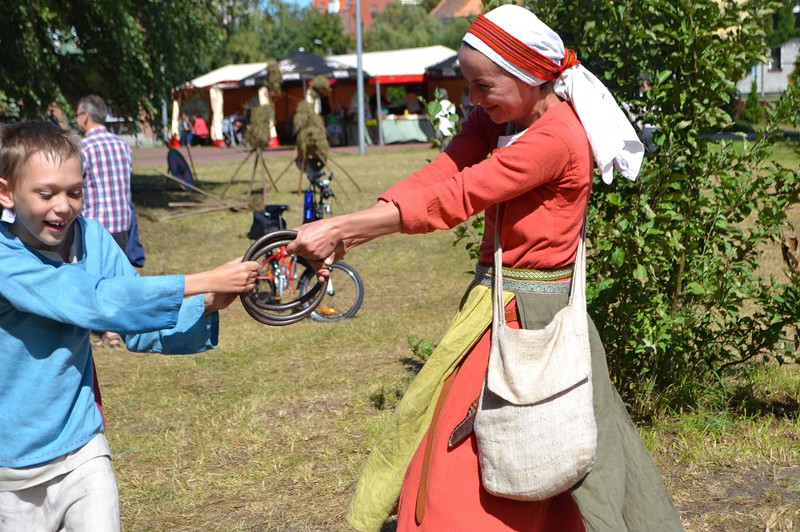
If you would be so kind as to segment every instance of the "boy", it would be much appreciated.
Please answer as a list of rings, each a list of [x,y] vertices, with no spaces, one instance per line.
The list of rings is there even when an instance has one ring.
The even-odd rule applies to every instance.
[[[195,353],[216,347],[218,332],[218,310],[229,306],[239,292],[252,290],[259,263],[233,261],[208,272],[186,275],[139,277],[122,250],[98,222],[81,217],[83,180],[79,137],[49,122],[25,122],[0,128],[0,205],[5,211],[0,228],[0,530],[35,530],[116,531],[120,530],[118,494],[102,419],[93,390],[94,371],[90,343],[90,330],[114,330],[124,334],[129,350],[142,352]]]

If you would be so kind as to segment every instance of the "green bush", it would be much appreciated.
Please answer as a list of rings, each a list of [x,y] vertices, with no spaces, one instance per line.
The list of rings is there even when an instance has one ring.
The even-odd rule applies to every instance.
[[[751,369],[770,360],[797,361],[800,314],[800,284],[787,278],[759,277],[759,259],[766,245],[775,245],[787,223],[787,210],[800,201],[800,182],[796,168],[786,168],[771,155],[778,125],[797,122],[800,96],[796,83],[782,96],[754,142],[734,143],[709,137],[707,133],[728,128],[733,122],[728,110],[744,67],[763,58],[765,29],[777,4],[751,1],[678,3],[662,0],[599,1],[595,2],[544,0],[527,5],[560,34],[615,96],[651,110],[645,121],[658,125],[654,140],[662,149],[648,157],[636,184],[620,178],[608,187],[596,179],[589,212],[588,309],[602,335],[611,374],[626,402],[641,416],[672,408],[723,405],[730,395],[732,382],[745,382]],[[653,72],[654,88],[639,102],[638,77],[643,72]]]
[[[764,118],[764,108],[762,107],[758,93],[757,82],[754,80],[752,84],[750,92],[746,98],[744,107],[742,113],[742,120],[748,124],[755,125],[761,123]]]

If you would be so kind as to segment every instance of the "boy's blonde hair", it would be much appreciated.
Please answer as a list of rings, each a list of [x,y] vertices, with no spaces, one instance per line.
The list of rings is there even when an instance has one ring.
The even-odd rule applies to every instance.
[[[51,122],[43,121],[29,121],[6,125],[0,127],[0,178],[5,179],[9,189],[14,189],[20,177],[24,166],[33,155],[40,152],[47,158],[60,164],[72,158],[76,158],[81,161],[81,153],[80,138],[77,133],[63,129]]]

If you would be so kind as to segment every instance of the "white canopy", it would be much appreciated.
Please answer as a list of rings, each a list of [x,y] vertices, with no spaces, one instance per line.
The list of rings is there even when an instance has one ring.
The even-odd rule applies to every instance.
[[[383,84],[419,83],[423,81],[426,68],[434,65],[457,54],[456,50],[441,45],[397,50],[362,53],[362,69],[371,78],[370,83],[379,82]],[[241,81],[266,71],[268,62],[229,64],[197,77],[183,84],[179,89],[205,89],[216,87],[221,89],[239,87]],[[345,54],[325,57],[329,62],[342,64],[357,69],[357,54]],[[284,81],[292,76],[284,66]]]
[[[263,62],[257,63],[230,64],[216,69],[193,79],[185,83],[181,88],[188,88],[205,89],[216,85],[219,89],[229,85],[238,87],[240,81],[266,68],[267,63]]]
[[[370,83],[378,82],[385,84],[418,83],[423,81],[426,68],[436,64],[458,53],[454,50],[442,45],[386,51],[362,53],[362,67],[364,72],[370,76]],[[357,68],[357,55],[353,54],[329,56],[328,59]]]

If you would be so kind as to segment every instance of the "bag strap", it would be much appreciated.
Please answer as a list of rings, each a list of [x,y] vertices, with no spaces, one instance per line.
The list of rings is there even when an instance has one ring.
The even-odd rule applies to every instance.
[[[588,207],[584,218],[574,266],[568,305],[577,317],[585,316],[586,312],[585,284],[586,268],[586,258],[585,239],[587,227]],[[506,323],[503,301],[502,248],[500,241],[500,208],[498,204],[496,212],[494,232],[494,270],[493,293],[493,331]]]

